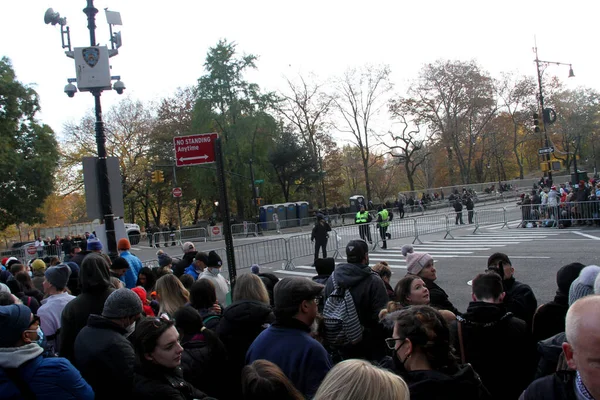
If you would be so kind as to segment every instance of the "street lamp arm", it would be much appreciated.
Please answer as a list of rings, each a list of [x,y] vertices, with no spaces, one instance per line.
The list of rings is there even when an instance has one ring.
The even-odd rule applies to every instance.
[[[542,64],[551,65],[549,64],[559,65],[572,66],[572,64],[568,63],[567,63],[552,61],[534,60],[535,61]]]

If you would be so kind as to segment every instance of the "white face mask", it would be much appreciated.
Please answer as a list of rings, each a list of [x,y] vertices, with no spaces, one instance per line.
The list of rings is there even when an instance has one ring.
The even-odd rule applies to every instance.
[[[125,333],[125,337],[129,337],[135,330],[136,326],[136,322],[134,321],[133,323],[126,327],[127,332]]]
[[[208,268],[210,272],[214,274],[218,274],[220,272],[219,268],[210,267]]]

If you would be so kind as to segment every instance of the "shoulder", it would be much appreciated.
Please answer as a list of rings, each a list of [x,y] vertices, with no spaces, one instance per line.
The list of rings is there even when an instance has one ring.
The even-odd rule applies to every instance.
[[[575,377],[575,371],[562,371],[551,375],[538,379],[531,383],[523,393],[521,399],[525,400],[544,399],[567,399],[571,398],[568,394],[574,394],[574,390],[573,386]]]

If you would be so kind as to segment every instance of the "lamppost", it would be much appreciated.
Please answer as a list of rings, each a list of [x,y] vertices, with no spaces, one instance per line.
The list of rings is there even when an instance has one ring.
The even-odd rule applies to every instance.
[[[61,18],[59,13],[50,8],[45,13],[44,20],[45,24],[60,25],[61,29],[62,49],[68,49],[66,56],[75,60],[76,78],[70,78],[64,90],[69,97],[73,97],[77,91],[89,91],[94,96],[95,104],[95,131],[98,157],[97,170],[97,181],[100,187],[100,205],[106,232],[108,252],[111,259],[117,256],[117,251],[113,212],[109,187],[109,181],[106,162],[107,154],[105,145],[106,141],[100,98],[102,91],[114,89],[118,94],[122,94],[125,89],[124,83],[120,81],[120,76],[110,76],[109,58],[118,54],[118,49],[121,45],[121,34],[112,32],[113,25],[122,25],[120,13],[106,10],[106,15],[110,30],[110,36],[111,48],[97,45],[95,31],[95,16],[99,11],[93,6],[93,0],[87,0],[87,6],[82,10],[87,17],[90,36],[90,46],[71,49],[70,31],[65,18]],[[113,80],[117,81],[111,86]],[[76,87],[73,83],[77,83]]]
[[[535,44],[534,51],[536,57],[534,61],[536,62],[539,91],[539,103],[543,121],[542,125],[544,134],[545,147],[547,150],[550,146],[546,125],[554,123],[556,119],[556,115],[554,110],[544,107],[544,103],[542,79],[542,75],[546,67],[552,64],[569,66],[569,78],[574,77],[575,76],[572,68],[572,64],[552,61],[547,61],[539,60],[537,46]],[[546,161],[548,169],[548,177],[550,184],[552,181],[552,173],[550,163],[550,152],[545,152],[544,158]],[[537,115],[534,114],[534,125],[537,121]],[[544,66],[542,71],[540,65]]]

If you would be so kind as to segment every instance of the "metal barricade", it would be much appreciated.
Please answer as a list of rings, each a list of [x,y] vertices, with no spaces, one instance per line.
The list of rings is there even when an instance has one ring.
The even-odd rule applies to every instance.
[[[414,218],[415,230],[415,235],[413,243],[417,242],[422,243],[419,237],[422,235],[442,232],[446,232],[446,237],[450,235],[451,236],[448,229],[449,223],[447,214],[435,214],[431,215],[427,215]]]
[[[143,268],[144,267],[148,267],[152,269],[155,269],[159,267],[158,260],[144,260],[146,261],[142,261]]]
[[[392,237],[386,240],[391,240],[403,238],[415,237],[415,220],[412,218],[403,218],[395,217],[390,223],[386,232]],[[380,246],[382,240],[379,229],[375,224],[375,231],[377,238],[376,242],[376,246]]]
[[[474,211],[474,216],[475,230],[472,232],[475,233],[482,226],[487,225],[498,224],[502,223],[501,229],[508,226],[506,215],[506,208],[495,210],[478,210]]]
[[[561,212],[561,207],[565,207],[570,210],[570,206],[567,202],[560,206],[549,206],[545,204],[524,204],[520,205],[521,211],[521,221],[518,227],[526,228],[529,227],[549,227],[558,228],[560,223],[557,219]],[[565,219],[565,225],[571,226],[571,219],[567,216],[568,212],[563,218]]]
[[[267,240],[257,242],[234,246],[234,253],[237,271],[249,268],[254,264],[263,265],[281,262],[285,268],[289,261],[286,240],[284,238],[279,238],[275,239]],[[227,270],[228,266],[226,252],[225,248],[214,249],[221,258],[223,263],[222,272]]]
[[[315,252],[315,242],[311,241],[311,233],[306,233],[304,234],[292,236],[287,239],[288,253],[288,258],[285,270],[286,269],[294,269],[294,260],[300,258],[314,256]],[[338,251],[337,234],[333,230],[329,233],[329,237],[326,248],[327,256],[337,257]],[[320,251],[319,256],[322,256],[322,251]]]
[[[252,236],[257,237],[256,225],[255,223],[245,222],[241,224],[231,224],[231,231],[233,236],[244,237]]]
[[[203,227],[193,227],[191,228],[186,228],[182,229],[179,233],[179,238],[182,243],[187,241],[194,242],[206,242],[209,235],[207,229]],[[155,239],[157,234],[163,234],[163,232],[155,233]]]
[[[359,224],[353,224],[355,225],[344,226],[333,229],[330,235],[330,242],[333,235],[335,235],[336,243],[336,249],[335,258],[340,257],[345,258],[345,248],[349,241],[356,239],[361,239]],[[371,240],[370,239],[371,250],[375,249],[377,241],[378,230],[373,222],[369,224],[361,224],[369,230],[365,232],[364,240],[369,243],[369,237],[367,234],[369,231]]]

